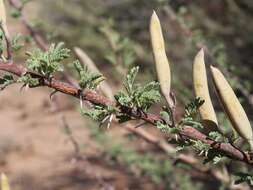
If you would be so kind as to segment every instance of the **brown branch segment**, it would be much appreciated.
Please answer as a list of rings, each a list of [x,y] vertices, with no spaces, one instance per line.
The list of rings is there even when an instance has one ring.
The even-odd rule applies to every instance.
[[[160,116],[153,114],[149,113],[145,113],[141,111],[123,106],[118,105],[114,105],[114,103],[107,98],[99,94],[94,91],[86,89],[83,92],[79,89],[67,83],[65,83],[55,79],[48,79],[38,74],[29,71],[24,67],[20,65],[0,62],[0,70],[6,71],[16,75],[21,76],[28,73],[33,77],[39,79],[41,86],[46,86],[53,89],[68,95],[70,95],[79,99],[81,97],[83,100],[88,101],[94,104],[98,104],[108,106],[117,106],[120,112],[124,113],[133,118],[141,119],[155,126],[157,122],[164,122]],[[209,145],[213,148],[224,153],[232,159],[236,160],[252,165],[252,160],[251,156],[247,153],[239,149],[228,143],[217,142],[208,138],[208,137],[194,128],[186,126],[180,133],[183,136],[192,139],[199,140]]]

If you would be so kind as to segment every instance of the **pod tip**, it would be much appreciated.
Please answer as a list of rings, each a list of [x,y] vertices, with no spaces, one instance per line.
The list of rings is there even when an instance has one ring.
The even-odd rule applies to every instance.
[[[210,65],[210,69],[213,76],[216,75],[220,75],[218,76],[222,75],[222,74],[218,68],[212,65]]]
[[[1,178],[5,178],[6,177],[4,173],[1,173]]]
[[[210,64],[210,69],[213,71],[218,70],[215,66],[211,65]]]
[[[1,173],[1,181],[5,181],[9,179],[7,177],[4,173]]]
[[[74,51],[78,51],[80,48],[76,46],[72,49],[74,49]]]
[[[201,48],[198,54],[200,54],[204,56],[204,48]]]
[[[154,19],[159,20],[158,16],[157,15],[155,10],[153,10],[152,17],[151,16],[152,20]]]
[[[195,60],[200,60],[204,61],[204,51],[202,47],[197,54],[195,58]],[[204,63],[204,62],[203,61],[203,63]]]

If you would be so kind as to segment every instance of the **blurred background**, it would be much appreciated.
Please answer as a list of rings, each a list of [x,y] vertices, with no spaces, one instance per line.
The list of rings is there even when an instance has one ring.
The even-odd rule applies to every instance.
[[[145,83],[156,79],[149,33],[149,22],[154,9],[161,20],[165,39],[168,57],[171,63],[173,78],[172,87],[178,101],[177,116],[182,116],[185,106],[194,96],[192,85],[192,64],[194,57],[201,47],[205,49],[206,66],[215,65],[224,72],[240,99],[250,119],[253,120],[253,74],[253,56],[252,52],[253,40],[253,0],[247,0],[87,0],[33,0],[25,4],[22,17],[18,17],[16,8],[8,5],[9,20],[9,27],[12,35],[19,33],[25,36],[30,33],[21,18],[26,18],[33,29],[47,44],[63,41],[69,49],[79,47],[90,57],[107,79],[114,92],[122,88],[122,79],[130,68],[137,65],[141,66],[138,81]],[[19,92],[19,86],[15,85],[8,88],[0,93],[0,119],[1,123],[0,144],[0,170],[6,172],[11,181],[12,189],[62,190],[97,189],[109,190],[170,189],[174,190],[207,189],[231,189],[229,184],[211,177],[208,173],[195,172],[191,167],[177,162],[157,146],[142,139],[122,125],[115,124],[108,130],[91,121],[79,113],[79,102],[62,95],[58,95],[56,103],[50,101],[48,89],[35,89]],[[212,83],[210,83],[210,89],[219,120],[225,134],[231,136],[230,124],[223,112],[214,92]],[[219,169],[226,167],[228,172],[248,170],[245,166],[225,160],[215,166]],[[26,58],[25,51],[35,47],[37,43],[30,43],[16,55],[17,62],[23,63]],[[164,139],[163,135],[157,130],[149,126],[143,126],[145,132],[158,139]],[[69,75],[75,76],[70,65],[66,62],[65,69]],[[158,111],[164,102],[152,108],[153,113]],[[74,52],[69,64],[77,58]],[[30,38],[26,37],[26,41],[33,42]]]

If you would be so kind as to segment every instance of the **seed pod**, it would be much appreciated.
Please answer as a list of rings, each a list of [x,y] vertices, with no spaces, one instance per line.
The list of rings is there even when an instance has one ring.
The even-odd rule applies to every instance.
[[[90,71],[98,73],[101,73],[89,56],[81,49],[77,47],[75,47],[74,50],[77,56],[80,60],[81,62],[87,66]],[[113,101],[114,99],[113,91],[112,90],[108,83],[105,81],[103,81],[99,86],[100,89],[103,94],[111,100]]]
[[[3,31],[6,39],[10,39],[10,35],[7,27],[6,12],[4,1],[5,0],[0,0],[0,24],[1,28]]]
[[[226,80],[223,74],[216,68],[211,66],[211,70],[213,79],[217,94],[222,104],[224,109],[232,124],[234,129],[236,130],[241,137],[247,140],[251,147],[251,150],[253,150],[253,134],[251,126],[248,118],[243,108],[235,94],[233,90],[229,84]]]
[[[204,53],[203,49],[201,49],[196,56],[194,60],[193,69],[193,80],[195,93],[196,97],[199,97],[205,101],[203,105],[199,108],[199,110],[201,117],[204,121],[205,122],[213,122],[217,125],[218,124],[216,116],[211,100],[208,87],[208,84],[206,71],[204,59]]]
[[[170,67],[169,62],[167,58],[165,49],[164,40],[162,32],[161,25],[159,19],[157,15],[154,10],[151,18],[150,25],[150,31],[152,46],[153,50],[154,60],[156,65],[156,69],[158,77],[160,84],[161,91],[169,105],[172,105],[170,96],[171,78]]]
[[[10,190],[8,179],[4,173],[2,173],[1,176],[1,190]]]
[[[0,24],[1,22],[3,27],[4,26],[6,25],[6,14],[4,2],[3,0],[0,0]]]

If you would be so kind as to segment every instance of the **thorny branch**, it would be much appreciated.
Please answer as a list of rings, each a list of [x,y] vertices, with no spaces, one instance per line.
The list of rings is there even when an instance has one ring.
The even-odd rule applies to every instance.
[[[130,124],[132,123],[127,123],[123,125],[123,129],[124,129],[135,135],[139,137],[146,142],[155,146],[159,149],[161,150],[174,160],[175,164],[179,163],[183,163],[190,166],[192,169],[203,174],[207,177],[211,177],[216,180],[221,181],[225,183],[229,183],[230,179],[226,172],[221,171],[216,169],[212,169],[208,167],[204,167],[199,163],[199,159],[189,154],[179,153],[178,155],[176,148],[168,143],[166,139],[157,137],[158,136],[154,135],[140,127],[147,123],[148,122],[141,122],[140,124],[136,125]],[[88,55],[81,49],[76,47],[77,48],[74,48],[76,54],[79,59],[83,64],[88,66],[89,69],[94,72],[100,73],[99,69],[96,66],[96,65]],[[104,82],[100,84],[99,88],[103,94],[107,97],[112,101],[114,101],[113,91],[110,85],[105,81],[102,81]],[[172,122],[172,126],[176,126],[174,122]],[[114,120],[113,120],[116,124],[118,122]],[[174,103],[177,100],[173,100]],[[174,108],[172,111],[174,114]],[[175,108],[175,106],[172,107]]]
[[[230,179],[226,172],[224,172],[218,169],[213,169],[208,167],[204,167],[199,163],[199,159],[189,154],[181,153],[177,153],[176,148],[168,143],[167,139],[161,138],[147,131],[140,127],[144,125],[148,122],[142,122],[136,126],[131,123],[127,123],[123,125],[123,129],[124,129],[135,135],[139,137],[146,142],[155,146],[162,151],[167,155],[173,160],[175,164],[179,163],[183,163],[190,166],[193,170],[200,173],[208,178],[212,178],[216,180],[221,181],[225,183],[229,183]],[[77,56],[82,63],[87,66],[90,70],[94,72],[101,73],[92,60],[82,49],[75,47],[74,49]],[[109,84],[105,80],[100,84],[99,89],[102,93],[112,101],[114,101],[113,90]],[[172,122],[172,125],[175,126],[175,122]],[[112,120],[117,123],[116,119]],[[173,102],[177,102],[174,99]],[[174,108],[172,111],[174,114]],[[172,107],[175,108],[175,106]]]
[[[110,101],[110,100],[94,91],[86,89],[83,91],[75,87],[70,84],[63,82],[53,78],[49,80],[43,76],[40,75],[33,72],[29,72],[26,68],[20,65],[9,63],[0,62],[0,70],[6,71],[18,76],[22,76],[25,74],[30,74],[31,76],[40,80],[40,86],[46,86],[53,89],[63,93],[74,97],[79,99],[81,96],[84,101],[88,101],[94,104],[98,105],[111,106],[115,106],[119,112],[126,114],[130,117],[143,120],[155,126],[157,122],[166,123],[160,116],[150,113],[139,112],[137,109],[131,108],[119,105],[115,105],[115,103]],[[185,126],[179,134],[186,138],[194,139],[199,140],[209,145],[214,149],[218,151],[222,152],[232,159],[240,161],[250,165],[252,165],[252,158],[249,153],[243,151],[228,143],[218,142],[213,140],[209,138],[204,134],[195,129],[196,128]]]

